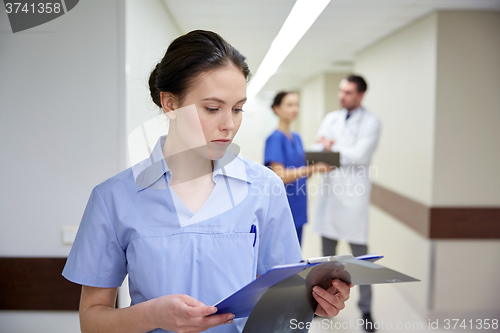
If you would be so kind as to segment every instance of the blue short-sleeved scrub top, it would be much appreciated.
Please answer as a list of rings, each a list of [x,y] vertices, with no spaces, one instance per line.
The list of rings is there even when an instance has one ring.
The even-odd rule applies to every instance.
[[[187,294],[207,305],[212,305],[225,298],[277,264],[299,263],[302,258],[283,184],[274,172],[256,163],[227,151],[223,158],[214,162],[213,179],[216,185],[204,205],[194,214],[179,198],[169,185],[172,176],[163,156],[162,149],[166,136],[159,139],[149,158],[98,185],[93,189],[63,273],[68,280],[83,285],[106,288],[119,287],[128,273],[131,305],[169,294]],[[232,324],[211,328],[209,332],[242,332],[245,320],[237,319]],[[159,329],[153,332],[165,332]]]
[[[292,138],[287,137],[283,132],[276,130],[266,139],[264,162],[265,166],[269,166],[271,162],[283,164],[285,168],[295,167],[296,168],[306,166],[305,154],[300,137],[297,133],[292,132]],[[306,176],[285,185],[289,202],[296,227],[298,228],[307,222],[307,203]]]

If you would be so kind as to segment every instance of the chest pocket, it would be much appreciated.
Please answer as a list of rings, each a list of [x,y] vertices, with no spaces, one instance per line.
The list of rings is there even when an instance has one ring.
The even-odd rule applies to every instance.
[[[256,266],[256,256],[254,242],[256,234],[247,232],[219,233],[208,233],[191,231],[156,237],[146,237],[135,239],[130,243],[127,252],[129,280],[133,304],[142,301],[170,294],[187,294],[208,305],[212,305],[250,282],[255,278]],[[135,300],[134,292],[138,294]]]

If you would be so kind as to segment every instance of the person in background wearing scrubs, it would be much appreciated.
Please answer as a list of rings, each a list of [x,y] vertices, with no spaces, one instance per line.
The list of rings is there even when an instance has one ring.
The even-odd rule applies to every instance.
[[[209,316],[218,310],[212,305],[233,293],[278,264],[297,263],[302,259],[283,185],[279,177],[263,166],[235,154],[227,149],[240,127],[246,95],[246,86],[249,70],[244,57],[216,33],[198,30],[176,38],[170,45],[164,57],[152,72],[149,80],[152,99],[170,120],[168,135],[160,137],[149,158],[98,185],[93,189],[63,273],[68,280],[82,285],[79,314],[82,332],[202,332],[242,332],[245,318],[237,319],[230,313]],[[322,316],[336,316],[349,296],[349,285],[334,279],[329,290],[314,287],[313,297],[319,302],[316,313]],[[125,308],[115,309],[117,290],[128,274],[131,305]],[[253,193],[266,193],[268,187],[282,189],[265,195]]]
[[[305,152],[299,134],[290,130],[290,124],[297,116],[299,109],[299,98],[297,94],[292,92],[280,92],[275,97],[272,105],[272,109],[279,118],[278,129],[273,132],[266,140],[264,161],[265,166],[269,167],[284,181],[288,199],[292,213],[299,242],[301,245],[303,225],[307,222],[307,202],[306,179],[315,172],[325,172],[329,170],[330,166],[325,163],[317,163],[306,166]]]
[[[336,169],[322,177],[317,204],[317,209],[315,229],[322,237],[323,255],[335,255],[337,240],[345,240],[349,242],[354,256],[367,255],[368,221],[368,213],[371,187],[369,175],[370,171],[370,161],[378,143],[381,127],[381,123],[378,117],[361,105],[367,85],[363,77],[351,75],[341,81],[339,87],[339,99],[342,109],[328,113],[323,120],[317,135],[317,143],[313,145],[313,150],[326,150],[340,153],[340,168]],[[360,299],[358,303],[365,323],[369,322],[373,323],[371,316],[371,286],[360,286]],[[365,325],[365,331],[374,332],[373,325]]]

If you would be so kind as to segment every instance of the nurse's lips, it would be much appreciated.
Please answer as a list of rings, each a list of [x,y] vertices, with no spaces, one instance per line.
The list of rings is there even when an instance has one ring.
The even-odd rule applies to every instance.
[[[231,140],[229,139],[220,139],[216,140],[212,140],[211,142],[221,146],[228,146],[230,144]]]

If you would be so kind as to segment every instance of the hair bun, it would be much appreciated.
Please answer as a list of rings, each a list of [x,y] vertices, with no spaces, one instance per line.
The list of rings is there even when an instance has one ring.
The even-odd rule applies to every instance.
[[[159,88],[158,90],[157,85],[157,78],[160,65],[159,63],[158,63],[155,68],[152,72],[149,79],[149,84],[150,92],[153,102],[161,108],[163,108],[162,107]]]

